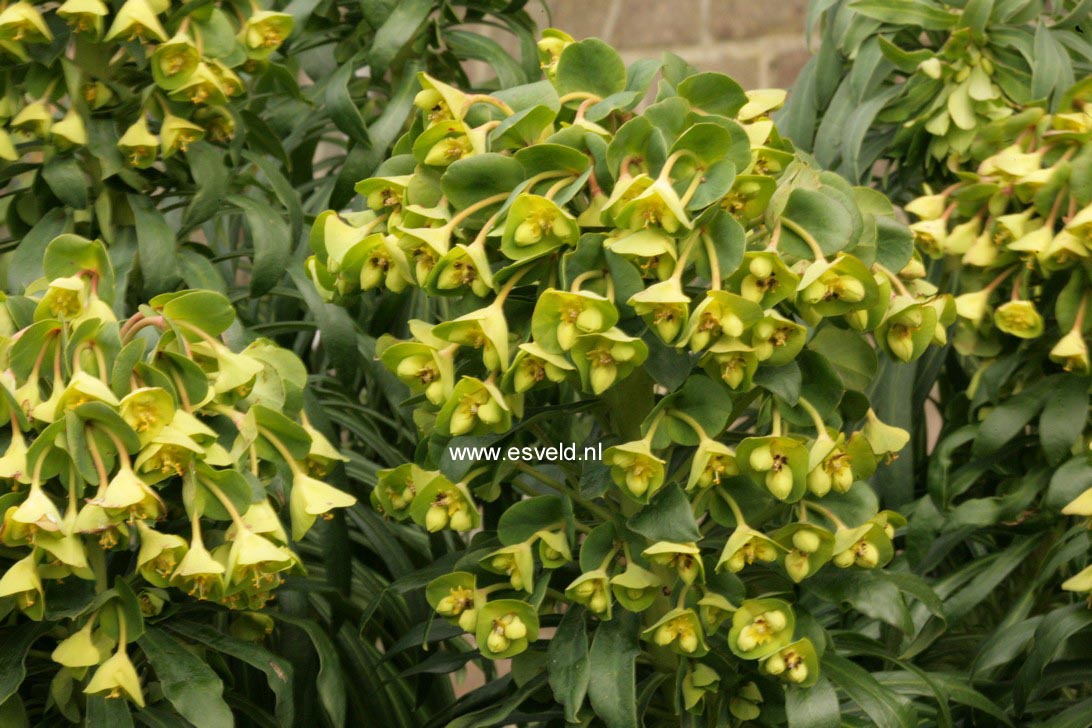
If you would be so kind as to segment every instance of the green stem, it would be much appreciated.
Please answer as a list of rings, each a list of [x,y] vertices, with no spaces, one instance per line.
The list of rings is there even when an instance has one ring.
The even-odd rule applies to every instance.
[[[780,221],[783,225],[802,239],[812,251],[815,261],[823,263],[827,262],[826,258],[815,238],[804,228],[794,221],[788,218],[782,217]]]
[[[712,440],[702,425],[692,416],[681,410],[673,409],[671,412],[671,416],[682,421],[692,428],[699,436],[703,440]]]
[[[546,475],[524,462],[517,462],[516,468],[549,487],[568,496],[575,502],[579,504],[605,521],[613,520],[613,515],[605,508],[580,496],[576,491],[565,484]]]
[[[721,273],[719,260],[711,236],[703,232],[702,237],[703,245],[708,259],[711,273],[711,290],[720,290],[722,283]]]
[[[824,421],[817,409],[805,398],[801,396],[798,399],[798,404],[807,412],[811,419],[819,437],[826,437],[826,426]]]
[[[729,507],[732,512],[738,526],[742,526],[746,525],[746,521],[740,508],[734,498],[721,486],[716,486],[716,493],[722,498]]]

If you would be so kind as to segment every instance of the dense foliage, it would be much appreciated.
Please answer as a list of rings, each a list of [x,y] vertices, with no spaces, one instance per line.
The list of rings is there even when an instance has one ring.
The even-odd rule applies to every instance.
[[[797,81],[782,121],[783,132],[802,148],[814,152],[819,163],[858,183],[866,183],[876,174],[878,186],[901,202],[915,195],[921,182],[953,178],[964,160],[968,159],[980,125],[1009,116],[1029,104],[1056,102],[1075,80],[1092,71],[1092,44],[1087,39],[1089,7],[1079,0],[813,0],[809,12],[809,28],[818,28],[822,44]]]
[[[955,314],[951,300],[915,278],[910,236],[883,197],[799,160],[767,117],[783,100],[782,91],[745,92],[727,76],[699,72],[669,55],[652,105],[635,112],[659,63],[639,62],[627,70],[609,45],[548,30],[539,45],[549,80],[486,95],[464,93],[424,74],[415,102],[422,111],[377,175],[356,185],[369,209],[345,216],[325,212],[313,227],[311,273],[323,296],[355,307],[367,291],[417,288],[437,300],[434,319],[409,321],[410,340],[381,339],[376,354],[407,386],[419,440],[415,461],[381,473],[371,501],[385,516],[437,532],[472,532],[449,559],[395,587],[408,592],[424,586],[429,603],[451,627],[421,625],[438,640],[469,631],[476,653],[452,641],[428,662],[445,665],[512,657],[512,673],[476,692],[507,697],[479,710],[474,692],[446,716],[458,725],[500,722],[517,710],[523,721],[548,720],[558,710],[541,702],[547,684],[570,722],[590,711],[611,726],[722,720],[779,720],[840,713],[835,686],[848,696],[847,714],[908,723],[915,710],[890,696],[867,700],[880,684],[843,656],[883,648],[851,633],[871,620],[840,605],[857,602],[873,617],[870,589],[890,594],[906,616],[889,615],[907,647],[920,635],[907,604],[936,608],[929,587],[908,573],[886,573],[902,517],[879,509],[865,479],[906,444],[907,434],[878,420],[863,394],[878,364],[873,339],[886,359],[913,361],[944,336]],[[602,462],[595,455],[537,463],[551,444],[603,442]],[[458,456],[467,447],[497,447],[500,457]]]
[[[144,626],[178,611],[176,591],[248,612],[234,620],[233,632],[272,630],[271,618],[259,612],[282,583],[284,574],[303,568],[277,515],[280,504],[287,501],[292,540],[300,541],[318,517],[356,500],[318,479],[344,458],[300,413],[307,371],[294,355],[266,340],[256,340],[241,353],[217,338],[233,322],[235,312],[220,294],[195,289],[159,295],[121,323],[112,314],[115,281],[103,244],[65,234],[46,246],[43,280],[33,286],[36,296],[7,298],[2,318],[7,326],[1,357],[6,371],[3,384],[5,434],[8,440],[0,476],[13,484],[0,496],[0,543],[6,548],[0,593],[6,609],[16,609],[49,630],[56,639],[51,658],[61,669],[51,678],[51,709],[73,720],[82,712],[76,694],[123,696],[142,708],[147,704],[136,667],[128,650],[134,642],[153,669],[164,695],[183,691],[186,679],[215,680],[213,672],[160,627]],[[225,704],[178,701],[178,711],[198,724],[206,710],[211,721],[222,724]],[[24,651],[48,630],[36,626],[5,647]]]
[[[343,311],[322,304],[299,265],[312,212],[349,199],[354,182],[369,174],[404,127],[419,70],[466,84],[462,60],[481,60],[506,85],[539,71],[531,21],[519,4],[500,0],[252,3],[248,2],[8,2],[0,10],[0,245],[6,292],[21,295],[44,274],[42,264],[49,241],[68,232],[103,241],[114,272],[113,314],[126,321],[141,303],[183,286],[227,295],[238,315],[223,336],[236,353],[264,336],[295,352],[306,365],[302,399],[311,423],[352,459],[326,476],[342,489],[364,496],[376,469],[403,461],[397,437],[379,436],[389,410],[381,381],[357,364],[359,336]],[[211,679],[195,682],[187,698],[176,692],[133,714],[141,722],[178,720],[173,700],[214,701],[221,692],[240,722],[341,725],[347,715],[384,715],[394,725],[415,726],[452,698],[447,676],[399,677],[414,662],[409,654],[385,660],[373,643],[404,632],[425,606],[377,597],[389,580],[433,559],[426,539],[395,536],[362,504],[318,524],[295,549],[308,573],[292,572],[277,593],[275,628],[232,632],[237,620],[222,608],[167,609],[174,635],[211,667]],[[17,643],[0,670],[0,724],[59,720],[50,698],[50,681],[57,670],[45,637],[40,645]],[[83,722],[127,722],[126,701],[91,699]],[[29,634],[25,617],[6,600],[2,640]],[[480,32],[480,25],[494,26],[525,49],[522,63]],[[131,569],[129,581],[137,592],[143,582]],[[17,551],[2,551],[5,566]]]
[[[1088,215],[1090,196],[1088,85],[1088,52],[1084,32],[1092,18],[1085,3],[997,2],[964,2],[958,12],[932,3],[812,3],[813,18],[825,17],[824,47],[816,66],[843,44],[834,28],[875,28],[878,53],[903,70],[869,60],[865,44],[848,64],[847,79],[911,77],[855,112],[835,102],[810,126],[795,127],[806,144],[817,127],[816,154],[822,156],[820,136],[845,128],[841,152],[860,147],[860,139],[877,140],[870,153],[843,155],[839,169],[852,177],[866,174],[880,158],[878,182],[905,199],[927,278],[956,296],[958,319],[949,347],[910,366],[890,369],[877,380],[878,410],[912,431],[914,443],[901,463],[901,482],[880,484],[887,504],[909,503],[906,555],[914,571],[931,581],[943,605],[948,631],[923,644],[914,661],[921,669],[950,672],[995,699],[1011,724],[1082,725],[1088,720],[1092,682],[1083,658],[1092,635],[1085,597],[1089,545],[1087,526],[1089,384],[1087,359]],[[960,105],[930,106],[918,101],[912,116],[892,114],[917,85],[952,99],[964,83],[972,102],[969,115],[953,113]],[[806,74],[799,87],[809,105],[821,76]],[[969,41],[977,51],[959,61],[951,52]],[[815,113],[796,106],[790,125]],[[987,59],[994,69],[990,87],[983,80]],[[926,150],[942,153],[933,162]]]

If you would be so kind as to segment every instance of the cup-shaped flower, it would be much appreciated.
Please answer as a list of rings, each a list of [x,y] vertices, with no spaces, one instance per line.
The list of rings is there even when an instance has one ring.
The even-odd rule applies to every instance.
[[[634,561],[630,561],[623,572],[610,578],[610,586],[615,598],[625,609],[631,612],[641,612],[650,607],[665,585],[661,579],[654,573],[642,567]]]
[[[480,522],[480,515],[469,491],[463,483],[453,483],[441,474],[411,469],[410,474],[402,476],[401,484],[397,478],[394,482],[394,489],[405,482],[407,477],[420,486],[410,503],[409,512],[415,523],[432,533],[447,528],[456,531],[466,531],[478,526]]]
[[[97,536],[99,545],[106,550],[128,548],[130,532],[128,525],[122,521],[123,516],[109,514],[100,506],[87,502],[78,512],[75,525],[77,532]]]
[[[245,49],[248,58],[259,60],[265,60],[282,44],[292,31],[294,22],[292,16],[286,13],[267,10],[260,10],[253,13],[246,21],[239,32],[238,39]]]
[[[753,348],[741,341],[726,338],[722,338],[707,351],[699,361],[710,377],[722,381],[733,391],[741,392],[749,390],[753,384],[753,377],[758,368],[759,360]]]
[[[934,220],[940,218],[948,205],[948,195],[944,194],[927,194],[916,198],[904,206],[905,211],[916,216],[922,220]]]
[[[582,388],[597,395],[601,394],[616,383],[624,379],[648,357],[648,346],[638,338],[630,337],[616,327],[603,332],[579,336],[573,347],[571,356],[580,375]]]
[[[134,468],[151,484],[175,475],[181,475],[194,458],[204,454],[204,449],[199,442],[176,427],[175,423],[179,421],[178,413],[183,411],[178,410],[168,426],[161,431],[144,446],[134,463]]]
[[[424,288],[433,295],[464,295],[469,292],[484,299],[492,290],[492,274],[489,261],[483,246],[458,244],[453,247],[436,262],[424,282]]]
[[[219,600],[223,596],[225,584],[224,582],[225,566],[210,553],[199,538],[195,538],[172,575],[170,584],[200,600]]]
[[[832,534],[817,525],[802,523],[792,523],[780,528],[771,535],[787,551],[783,561],[785,569],[791,579],[797,583],[813,575],[832,558],[834,546],[834,539]]]
[[[90,33],[96,38],[101,37],[104,27],[104,20],[110,11],[106,4],[101,0],[66,0],[56,10],[57,15],[63,18],[76,33]]]
[[[177,87],[169,92],[170,99],[178,101],[186,101],[195,105],[206,105],[220,107],[227,103],[228,90],[224,85],[221,78],[208,63],[202,61],[197,64],[195,69],[181,80]],[[209,128],[210,124],[203,124],[209,132],[209,137],[215,139],[217,135]]]
[[[108,514],[130,520],[157,520],[164,515],[165,505],[162,499],[131,467],[123,465],[108,483],[103,491],[89,502],[104,509]]]
[[[1067,371],[1087,374],[1092,368],[1090,364],[1089,350],[1081,331],[1074,329],[1061,338],[1052,348],[1049,354],[1050,359],[1059,364]]]
[[[795,621],[794,613],[789,603],[779,599],[765,598],[745,601],[733,615],[731,628],[728,639],[729,647],[734,654],[743,659],[751,660],[762,659],[780,650],[791,642]]]
[[[717,571],[725,569],[733,573],[741,572],[747,565],[757,563],[772,563],[778,561],[786,551],[784,547],[776,541],[762,533],[744,524],[739,524],[727,541],[716,566]]]
[[[747,438],[741,442],[736,451],[737,461],[742,472],[750,477],[758,484],[766,488],[775,498],[787,502],[795,502],[804,494],[808,469],[809,452],[802,442],[790,437],[778,437],[768,436]]]
[[[839,433],[836,439],[832,440],[824,433],[812,446],[809,465],[810,469],[807,478],[807,487],[810,492],[819,497],[825,496],[832,488],[837,492],[846,493],[855,481],[867,478],[876,470],[876,459],[864,435],[856,432],[847,442],[844,433]]]
[[[565,588],[565,597],[572,602],[586,606],[593,613],[602,619],[607,620],[611,619],[612,607],[610,577],[604,569],[597,569],[582,574]]]
[[[118,38],[130,40],[151,40],[166,41],[167,33],[159,20],[153,3],[148,0],[127,0],[116,13],[104,40],[109,41]]]
[[[568,292],[548,288],[538,299],[532,316],[531,327],[535,343],[552,352],[565,352],[571,350],[579,335],[606,331],[617,323],[619,316],[617,309],[610,300],[588,291]]]
[[[1062,590],[1088,594],[1090,599],[1092,599],[1092,566],[1089,566],[1066,580],[1061,585]]]
[[[572,560],[572,555],[568,540],[563,531],[551,531],[544,530],[534,533],[538,538],[538,548],[539,558],[544,568],[551,569],[559,568]]]
[[[472,377],[463,377],[455,386],[450,396],[441,409],[437,417],[436,431],[454,436],[484,434],[489,432],[500,433],[510,430],[512,413],[503,395],[493,383],[482,381]]]
[[[479,563],[487,571],[507,577],[513,589],[525,591],[531,593],[534,589],[534,561],[530,542],[522,542],[495,550],[481,559]]]
[[[368,208],[376,212],[399,212],[406,203],[408,186],[413,179],[413,175],[398,175],[396,176],[372,177],[357,183],[354,188],[357,193],[364,197]],[[389,225],[396,225],[399,221],[389,219]]]
[[[892,541],[885,531],[884,524],[870,522],[854,528],[841,529],[835,533],[832,562],[838,568],[846,568],[854,566],[865,569],[881,568],[889,562],[894,554]]]
[[[689,309],[690,299],[685,294],[678,279],[671,278],[659,282],[633,295],[627,302],[664,343],[670,345],[674,344],[686,328],[689,318]]]
[[[673,274],[678,255],[676,243],[674,239],[658,228],[649,228],[627,234],[623,233],[604,242],[605,247],[615,254],[619,255],[635,264],[643,280],[666,280]]]
[[[77,110],[73,108],[68,110],[63,118],[52,126],[51,132],[60,149],[67,149],[88,144],[86,126],[82,115]]]
[[[566,379],[568,372],[574,371],[575,367],[562,355],[548,351],[536,342],[520,343],[518,352],[502,381],[502,386],[508,391],[523,393],[539,385],[560,383]]]
[[[473,633],[476,629],[478,613],[477,609],[478,603],[476,579],[472,573],[459,571],[437,577],[429,583],[425,591],[427,601],[434,611],[449,622],[457,625],[465,631]]]
[[[193,40],[188,34],[180,32],[165,42],[158,45],[152,55],[150,63],[153,77],[157,86],[169,92],[180,88],[197,68],[201,61],[201,55]]]
[[[95,619],[91,618],[78,630],[74,632],[58,644],[51,654],[52,661],[63,666],[73,668],[81,668],[94,666],[103,662],[106,657],[100,649],[101,641],[97,641],[94,636],[93,629]]]
[[[253,590],[269,592],[282,583],[281,573],[300,566],[298,557],[286,547],[274,543],[262,535],[247,528],[242,528],[233,536],[227,561],[225,578],[229,586],[244,585]]]
[[[159,138],[148,130],[146,117],[142,113],[117,141],[117,146],[130,165],[139,169],[150,167],[157,160],[159,149]]]
[[[0,457],[0,479],[11,480],[23,484],[30,484],[30,473],[28,469],[26,440],[19,428],[11,427],[11,439],[6,450]]]
[[[651,497],[664,485],[666,463],[652,452],[649,441],[640,440],[611,447],[603,453],[603,463],[609,467],[612,480],[626,495],[640,503],[648,503]]]
[[[189,549],[189,543],[179,536],[172,534],[165,534],[155,530],[143,522],[137,522],[140,538],[140,548],[137,559],[137,570],[146,581],[155,586],[163,588],[169,586],[171,577]]]
[[[140,707],[144,707],[145,703],[139,677],[125,649],[125,645],[120,645],[117,652],[98,667],[83,692],[90,695],[99,694],[105,694],[107,698],[126,698]]]
[[[53,122],[52,113],[43,101],[34,101],[23,107],[9,122],[9,129],[18,132],[44,140],[49,133]]]
[[[658,541],[647,548],[641,553],[651,562],[675,574],[687,584],[700,583],[705,581],[704,565],[702,561],[699,548],[694,542],[680,543],[665,541]]]
[[[446,341],[470,348],[481,350],[483,363],[490,371],[501,372],[509,367],[509,332],[505,317],[498,307],[487,306],[450,321],[446,321],[435,326],[431,331],[435,336]]]
[[[817,261],[808,266],[797,287],[797,304],[820,317],[840,316],[858,310],[866,310],[875,304],[879,296],[879,289],[870,271],[859,259],[850,255],[840,254],[832,261]]]
[[[737,607],[721,594],[713,591],[706,591],[697,603],[701,620],[707,634],[714,634],[723,622],[728,619]]]
[[[720,200],[720,207],[731,214],[742,223],[748,223],[758,220],[765,214],[769,201],[777,187],[776,180],[766,176],[751,174],[742,174],[737,176],[730,191]]]
[[[13,597],[16,607],[32,620],[42,620],[45,607],[45,595],[38,569],[38,552],[33,550],[30,554],[12,564],[0,578],[0,597]]]
[[[920,357],[932,342],[938,319],[937,311],[926,303],[903,296],[899,296],[891,301],[886,316],[876,330],[876,339],[883,349],[900,361],[907,362]]]
[[[286,545],[289,539],[282,523],[270,500],[266,498],[250,505],[241,517],[241,525],[256,533],[262,534],[279,544]],[[234,524],[228,529],[227,536],[229,540],[234,538],[239,529],[239,524]]]
[[[1024,339],[1034,339],[1040,337],[1044,330],[1044,322],[1034,303],[1029,300],[1013,300],[1004,303],[997,308],[994,313],[994,322],[998,329],[1008,334]]]
[[[749,301],[756,303],[764,309],[769,309],[794,294],[799,284],[799,278],[789,270],[780,256],[772,252],[761,251],[746,253],[740,268],[729,278],[728,285],[737,288],[740,296]]]
[[[692,224],[677,193],[674,189],[669,179],[660,177],[653,181],[642,175],[635,178],[623,195],[618,199],[608,203],[607,214],[611,215],[617,227],[635,231],[645,229],[659,230],[670,236],[679,236],[691,229]]]
[[[356,503],[355,497],[306,474],[301,471],[294,473],[289,503],[293,540],[297,541],[301,540],[314,523],[318,516],[329,517],[330,511],[336,508],[350,507]]]
[[[427,126],[451,120],[460,120],[464,117],[469,106],[467,95],[458,89],[435,78],[421,71],[418,75],[418,81],[422,90],[414,97],[414,105],[424,113]]]
[[[62,517],[56,505],[40,484],[35,483],[31,485],[26,498],[10,516],[10,520],[28,526],[30,537],[35,538],[38,531],[57,532],[61,526]]]
[[[736,294],[720,290],[709,290],[690,316],[685,334],[679,341],[678,346],[688,345],[691,350],[697,352],[703,350],[711,344],[716,345],[723,337],[730,341],[738,341],[750,327],[762,318],[763,312],[759,305]]]
[[[380,359],[387,368],[395,373],[399,380],[408,386],[414,394],[425,394],[429,401],[437,405],[441,404],[450,397],[454,384],[454,367],[452,357],[443,353],[424,343],[412,342],[399,342],[382,348],[379,352]]]
[[[750,329],[750,344],[758,360],[768,366],[781,366],[794,360],[802,350],[807,338],[807,328],[782,316],[775,311],[767,311],[767,315]]]
[[[174,417],[175,407],[173,398],[166,390],[159,387],[144,387],[133,390],[120,400],[119,411],[123,419],[136,433],[142,446],[146,445],[161,433],[170,423]]]
[[[786,646],[766,658],[761,664],[760,668],[763,673],[777,676],[788,683],[805,687],[809,687],[817,682],[819,675],[819,659],[811,642],[807,637]]]
[[[501,251],[508,259],[519,261],[537,257],[561,247],[572,247],[580,237],[580,229],[574,217],[550,198],[524,192],[509,207],[501,240]]]
[[[529,644],[538,639],[539,623],[537,612],[527,603],[512,599],[500,599],[489,602],[480,607],[475,632],[477,644],[483,656],[489,659],[500,659],[512,657],[526,650]]]
[[[44,43],[52,40],[53,36],[42,16],[32,3],[21,0],[7,6],[0,14],[0,40],[11,42]]]
[[[547,77],[552,81],[556,75],[557,64],[564,49],[573,43],[574,39],[568,34],[556,29],[549,28],[542,31],[542,38],[537,42],[537,47],[540,65]]]
[[[719,485],[724,481],[739,474],[740,470],[736,460],[735,451],[728,446],[710,439],[703,439],[698,445],[693,458],[686,490],[703,489]]]
[[[205,135],[204,128],[186,119],[169,114],[163,120],[160,130],[163,157],[168,158],[179,152],[188,152],[189,145],[203,139]]]
[[[708,646],[705,642],[703,630],[698,616],[692,609],[679,607],[667,612],[662,618],[642,633],[642,638],[661,647],[667,647],[677,654],[687,657],[701,657],[708,653]]]

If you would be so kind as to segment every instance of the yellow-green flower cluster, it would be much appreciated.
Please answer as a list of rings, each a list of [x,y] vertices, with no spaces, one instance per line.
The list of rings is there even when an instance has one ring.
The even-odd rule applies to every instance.
[[[593,56],[606,62],[611,49],[549,30],[539,48],[548,82],[490,95],[466,93],[421,73],[417,116],[376,175],[357,184],[363,211],[320,213],[310,235],[309,275],[325,300],[353,307],[367,291],[419,289],[444,313],[435,320],[410,320],[408,339],[384,335],[376,347],[377,358],[409,389],[420,441],[417,461],[380,473],[371,501],[384,515],[435,531],[472,532],[476,549],[425,591],[436,613],[473,636],[482,656],[510,657],[532,645],[540,613],[573,608],[597,621],[612,620],[619,609],[642,615],[644,640],[654,657],[688,662],[688,701],[695,710],[717,685],[699,665],[719,633],[750,671],[806,686],[818,678],[818,658],[808,640],[794,640],[792,606],[745,599],[737,574],[762,567],[802,582],[831,562],[842,568],[879,569],[894,557],[895,516],[885,512],[848,525],[819,501],[851,491],[906,444],[907,434],[883,424],[867,406],[848,419],[836,411],[843,390],[825,404],[779,383],[777,377],[826,365],[821,347],[808,347],[817,334],[870,351],[873,337],[890,356],[908,362],[945,338],[954,313],[950,300],[920,282],[909,252],[910,237],[887,200],[813,168],[780,136],[770,117],[786,98],[780,90],[746,92],[724,75],[695,73],[665,77],[655,104],[639,114],[637,94],[625,102],[580,88],[576,67]],[[486,463],[454,472],[443,454],[451,443],[528,443],[560,417],[576,419],[590,411],[585,432],[606,441],[593,484],[565,482],[521,462],[517,469]],[[667,502],[717,527],[677,539],[617,524],[654,516]],[[517,499],[484,535],[478,503],[511,496],[505,485],[521,478],[572,499],[567,511],[558,495]],[[620,423],[613,416],[634,400],[645,403],[637,422]],[[664,368],[675,368],[681,376],[665,385]],[[757,712],[760,694],[737,710]]]
[[[56,6],[19,0],[0,10],[0,58],[33,65],[40,82],[25,87],[40,89],[35,96],[18,96],[13,86],[0,87],[0,160],[15,161],[44,141],[62,151],[87,146],[92,117],[111,116],[118,121],[116,145],[127,164],[140,170],[183,151],[198,140],[227,141],[234,135],[235,116],[228,106],[247,91],[243,74],[259,72],[292,31],[293,21],[289,14],[262,9],[256,2],[242,10],[213,3],[189,10],[167,0],[127,0],[114,10],[102,0],[68,0]],[[63,43],[77,63],[61,63],[70,54],[54,52],[48,65],[41,62],[35,45]],[[139,92],[140,103],[119,94],[111,78],[123,74],[129,87]],[[55,33],[47,19],[53,13],[63,22],[52,25],[64,29]],[[92,71],[109,59],[109,73]],[[144,87],[135,88],[139,78],[143,77]]]
[[[240,609],[261,609],[289,574],[302,568],[289,542],[303,538],[316,519],[356,500],[322,479],[343,456],[300,412],[307,371],[294,355],[261,338],[239,350],[224,341],[235,312],[225,297],[211,291],[189,290],[156,296],[130,318],[118,321],[113,304],[115,279],[102,243],[64,234],[45,248],[44,277],[28,287],[27,295],[5,298],[0,319],[0,413],[4,447],[0,460],[0,600],[34,621],[50,617],[50,595],[82,582],[103,593],[111,579],[124,577],[133,589],[145,589],[144,607],[157,613],[170,601],[190,597]],[[59,622],[73,633],[58,648],[54,660],[69,668],[98,666],[85,691],[107,692],[141,702],[139,681],[125,653],[125,633],[115,614],[98,609]]]
[[[938,192],[929,191],[906,206],[919,220],[911,225],[920,251],[929,256],[957,261],[962,265],[961,291],[954,303],[960,322],[953,342],[961,353],[989,362],[1020,346],[1046,350],[1050,367],[1085,374],[1090,371],[1087,337],[1088,274],[1092,253],[1092,191],[1082,181],[1092,167],[1089,143],[1092,139],[1092,115],[1082,98],[1091,96],[1087,82],[1075,88],[1064,108],[1052,115],[1033,108],[979,132],[992,142],[980,142],[978,168],[964,173],[960,182]]]

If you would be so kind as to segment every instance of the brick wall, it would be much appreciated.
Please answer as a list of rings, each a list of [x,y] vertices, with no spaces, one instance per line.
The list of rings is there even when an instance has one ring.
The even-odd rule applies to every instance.
[[[809,57],[804,31],[808,0],[545,0],[545,5],[531,1],[527,7],[540,27],[555,26],[579,39],[592,36],[601,38],[618,48],[627,62],[643,57],[654,57],[665,50],[676,53],[700,69],[728,73],[746,88],[788,87]]]

